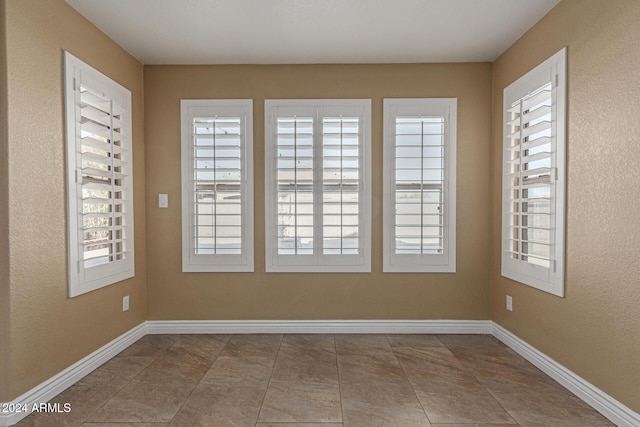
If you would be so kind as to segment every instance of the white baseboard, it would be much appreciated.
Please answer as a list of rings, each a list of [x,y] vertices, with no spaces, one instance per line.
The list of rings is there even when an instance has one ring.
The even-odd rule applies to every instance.
[[[254,321],[241,320],[235,321],[212,320],[210,321],[147,321],[130,330],[58,374],[9,403],[16,405],[26,405],[29,409],[35,404],[47,402],[116,355],[130,345],[147,334],[195,334],[216,333],[220,334],[263,333],[373,333],[456,334],[491,334],[511,348],[617,425],[621,427],[640,427],[640,415],[539,351],[501,326],[491,321],[473,320],[308,320]],[[0,412],[0,427],[11,426],[27,416],[29,412],[18,412],[4,413]]]
[[[322,333],[352,333],[356,334],[369,333],[373,334],[380,333],[449,334],[491,334],[492,321],[474,320],[284,320],[280,321],[266,320],[239,320],[235,321],[221,320],[198,320],[192,321],[184,320],[182,321],[147,321],[148,334],[233,334],[256,333],[303,333],[307,334]]]
[[[147,334],[146,329],[146,324],[142,323],[92,353],[54,376],[10,402],[6,403],[0,403],[3,407],[13,408],[18,407],[22,408],[26,407],[28,411],[10,412],[0,412],[0,426],[12,426],[27,416],[35,405],[47,402],[106,362],[133,343]]]
[[[492,334],[498,339],[511,348],[546,374],[591,406],[619,427],[640,427],[640,415],[584,379],[549,357],[501,326],[493,322]]]

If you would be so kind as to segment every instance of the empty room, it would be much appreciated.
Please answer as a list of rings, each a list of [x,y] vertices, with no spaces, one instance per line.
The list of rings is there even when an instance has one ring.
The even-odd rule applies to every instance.
[[[640,426],[640,149],[640,1],[629,0],[0,0],[0,426],[305,426],[309,427],[366,426],[502,427],[511,426]]]

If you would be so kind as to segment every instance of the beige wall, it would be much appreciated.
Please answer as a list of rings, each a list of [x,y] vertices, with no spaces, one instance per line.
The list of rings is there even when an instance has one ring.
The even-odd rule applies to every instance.
[[[7,159],[7,111],[6,84],[7,80],[6,67],[6,42],[5,19],[5,0],[0,0],[0,384],[7,384],[9,371],[9,277],[8,208],[7,181],[8,164]],[[9,399],[9,393],[7,387],[0,387],[0,403]]]
[[[64,0],[8,0],[6,4],[7,73],[8,77],[8,161],[10,273],[10,375],[2,399],[14,398],[64,369],[146,319],[146,278],[144,180],[143,77],[143,66],[71,8]],[[66,253],[66,219],[62,55],[63,49],[68,50],[132,91],[135,200],[136,278],[71,299],[67,297]],[[131,311],[121,312],[121,298],[127,294],[131,295]]]
[[[640,240],[638,213],[640,209],[640,152],[639,148],[640,121],[640,3],[636,0],[564,0],[494,63],[494,86],[492,182],[493,197],[492,210],[493,247],[491,276],[492,290],[492,319],[634,410],[640,412]],[[558,298],[500,277],[501,112],[503,88],[563,46],[568,46],[568,175],[566,271],[566,298]],[[513,295],[514,311],[510,313],[505,310],[505,294]]]
[[[486,166],[490,160],[491,63],[467,64],[371,65],[177,66],[145,66],[145,120],[146,150],[149,319],[489,319],[488,257],[487,244],[489,237],[489,173]],[[367,274],[321,274],[265,273],[264,246],[264,100],[270,98],[372,98],[373,188],[372,219],[372,272]],[[382,101],[384,97],[458,97],[457,274],[382,274]],[[254,102],[255,266],[255,273],[181,273],[180,98],[251,98]],[[169,209],[157,209],[157,193],[169,193]]]

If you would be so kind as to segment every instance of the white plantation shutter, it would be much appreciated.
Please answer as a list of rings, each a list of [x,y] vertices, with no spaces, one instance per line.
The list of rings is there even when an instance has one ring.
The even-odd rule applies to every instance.
[[[512,119],[508,124],[512,132],[506,137],[509,139],[507,163],[508,173],[506,177],[509,185],[507,194],[509,230],[509,244],[507,248],[511,258],[549,268],[552,261],[552,226],[550,218],[552,212],[551,205],[552,179],[551,156],[552,147],[551,138],[551,118],[552,86],[550,82],[527,97],[519,100],[508,110]]]
[[[65,53],[65,95],[67,145],[69,292],[72,297],[134,276],[133,207],[133,193],[131,147],[131,96],[128,90],[68,53]]]
[[[370,100],[314,100],[286,101],[267,100],[266,105],[266,245],[267,271],[370,271],[370,209],[369,140]]]
[[[277,118],[277,146],[276,150],[277,160],[277,173],[276,177],[277,185],[277,251],[279,255],[313,255],[314,237],[314,164],[313,141],[314,117],[292,116]]]
[[[322,249],[324,255],[358,255],[361,243],[359,236],[360,213],[359,209],[360,193],[360,130],[361,124],[358,117],[324,117],[322,124],[322,170],[323,240]]]
[[[385,126],[384,139],[384,254],[383,271],[388,272],[455,272],[455,215],[456,99],[384,99]]]
[[[182,100],[182,165],[183,229],[183,271],[253,271],[252,162],[252,100]]]
[[[564,211],[564,108],[565,54],[563,50],[505,89],[504,98],[504,112],[505,128],[503,163],[503,194],[502,275],[538,288],[559,296],[563,295]]]

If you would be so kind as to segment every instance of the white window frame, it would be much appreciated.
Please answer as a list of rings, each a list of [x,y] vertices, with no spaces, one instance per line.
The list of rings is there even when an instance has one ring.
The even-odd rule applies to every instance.
[[[383,202],[383,272],[419,272],[452,273],[456,272],[456,142],[457,120],[457,98],[410,98],[408,99],[384,99],[384,109]],[[441,254],[396,254],[396,121],[397,117],[444,118],[442,142],[444,146],[442,204],[444,211],[442,215],[442,246],[443,250]]]
[[[253,101],[249,99],[222,100],[218,99],[182,99],[181,104],[181,126],[182,206],[182,272],[254,272],[254,227],[253,204]],[[241,161],[241,254],[195,254],[195,226],[194,155],[192,133],[192,125],[194,116],[215,117],[229,117],[240,118],[241,139],[240,143]]]
[[[68,288],[70,298],[128,279],[135,275],[132,147],[131,92],[127,89],[68,52],[64,52],[64,73],[67,193],[67,220]],[[109,242],[105,245],[109,253],[100,257],[109,259],[97,265],[85,266],[85,247],[97,246],[95,242],[85,241],[84,222],[85,216],[92,213],[83,213],[85,205],[90,210],[99,206],[108,206],[111,225],[99,233],[109,233]],[[90,121],[87,117],[93,115],[104,122],[99,132],[108,133],[101,142],[94,140],[93,144],[100,147],[100,155],[88,152],[91,141],[83,136],[83,123]],[[100,203],[89,197],[83,197],[83,189],[89,191],[91,176],[97,177],[111,183],[110,196]],[[83,162],[91,162],[91,154],[107,169],[91,171],[91,167],[83,166]],[[88,97],[93,97],[93,103],[102,109],[96,108],[87,103]],[[112,141],[119,141],[119,146]]]
[[[265,238],[266,272],[371,272],[371,99],[303,99],[301,100],[265,100]],[[296,116],[313,117],[316,124],[321,123],[323,118],[338,115],[350,117],[359,117],[359,186],[358,201],[359,253],[355,255],[326,255],[321,253],[323,205],[316,202],[322,199],[322,190],[319,185],[314,185],[314,242],[318,242],[314,248],[314,255],[286,255],[278,254],[277,175],[277,117]],[[314,182],[322,182],[322,126],[315,126],[313,134]]]
[[[560,297],[564,296],[565,211],[566,157],[566,47],[552,56],[504,89],[503,120],[503,169],[501,275],[505,277],[533,287]],[[513,245],[514,240],[510,234],[513,228],[510,224],[514,214],[510,210],[510,200],[515,200],[521,206],[517,199],[510,199],[510,185],[513,180],[509,178],[511,161],[511,134],[515,125],[509,124],[512,116],[509,110],[518,101],[525,100],[533,93],[547,84],[551,84],[551,98],[550,199],[550,266],[546,267],[524,260],[511,258],[509,247]],[[518,139],[522,141],[522,134]]]

